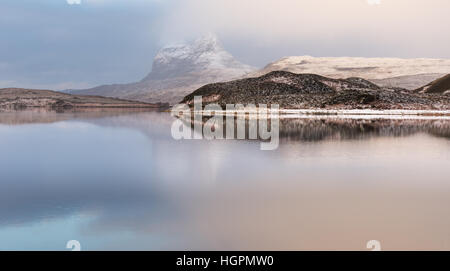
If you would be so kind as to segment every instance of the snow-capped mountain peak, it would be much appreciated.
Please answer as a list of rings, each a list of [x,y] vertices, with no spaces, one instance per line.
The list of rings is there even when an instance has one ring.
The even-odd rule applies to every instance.
[[[219,71],[223,74],[232,73],[231,76],[240,76],[252,70],[252,68],[239,62],[229,53],[222,46],[216,35],[212,34],[208,34],[189,43],[177,44],[170,45],[163,48],[158,52],[154,59],[151,73],[143,80],[162,79],[177,76],[183,76],[189,74],[205,71],[209,73]]]
[[[152,102],[167,102],[174,104],[182,100],[182,98],[199,87],[211,83],[231,80],[244,77],[255,69],[238,61],[229,53],[224,48],[215,34],[208,34],[189,43],[182,43],[169,45],[162,48],[155,57],[153,62],[152,71],[140,82],[125,84],[105,85],[90,89],[74,91],[73,93],[88,95],[95,95],[124,98],[124,99]]]

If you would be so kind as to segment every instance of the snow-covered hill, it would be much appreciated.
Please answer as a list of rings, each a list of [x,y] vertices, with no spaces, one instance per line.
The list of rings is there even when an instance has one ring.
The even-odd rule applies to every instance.
[[[340,78],[359,77],[373,81],[378,84],[393,87],[404,87],[412,89],[422,86],[450,72],[450,59],[427,59],[423,58],[417,59],[385,58],[366,58],[344,57],[322,57],[300,56],[293,56],[283,58],[268,65],[264,68],[252,74],[252,76],[259,76],[276,70],[289,71],[295,73],[308,73],[317,74],[332,78]]]
[[[241,77],[255,70],[254,68],[239,62],[229,53],[225,50],[215,35],[209,34],[190,43],[170,45],[161,49],[155,57],[153,63],[151,72],[142,81],[128,84],[104,85],[90,89],[72,91],[70,93],[90,95],[98,95],[150,102],[168,102],[172,104],[179,102],[185,96],[203,85],[215,82],[227,81]]]

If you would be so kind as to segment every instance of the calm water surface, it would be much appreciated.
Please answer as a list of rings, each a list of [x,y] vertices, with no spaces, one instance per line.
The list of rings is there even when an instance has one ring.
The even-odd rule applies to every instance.
[[[281,120],[281,146],[275,151],[260,151],[260,142],[243,140],[191,140],[177,141],[171,138],[170,129],[173,119],[169,114],[156,112],[65,112],[10,112],[0,114],[0,250],[65,250],[66,241],[74,239],[80,241],[83,250],[340,250],[365,250],[367,240],[379,240],[385,250],[450,249],[450,122],[446,120],[368,120],[325,118],[306,118]]]

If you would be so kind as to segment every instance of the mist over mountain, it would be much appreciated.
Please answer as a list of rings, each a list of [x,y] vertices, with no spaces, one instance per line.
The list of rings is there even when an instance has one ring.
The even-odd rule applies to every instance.
[[[88,95],[96,95],[129,99],[150,102],[167,102],[174,104],[178,102],[185,96],[196,89],[206,84],[216,82],[232,80],[243,76],[255,70],[254,68],[239,62],[229,53],[225,50],[216,36],[211,33],[190,43],[169,45],[161,49],[155,57],[152,66],[152,70],[144,79],[139,82],[123,84],[104,85],[84,90],[71,90],[70,93]]]

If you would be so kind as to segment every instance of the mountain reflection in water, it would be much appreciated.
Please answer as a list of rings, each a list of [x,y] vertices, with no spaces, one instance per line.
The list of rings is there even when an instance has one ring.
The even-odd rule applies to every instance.
[[[67,240],[77,239],[85,250],[105,249],[124,250],[155,249],[200,250],[204,249],[239,250],[303,249],[324,250],[364,250],[366,242],[373,239],[381,241],[383,249],[450,249],[450,181],[450,160],[449,121],[445,119],[374,119],[315,116],[280,120],[280,147],[274,151],[260,151],[258,140],[174,140],[171,135],[171,125],[175,119],[164,112],[100,110],[92,112],[71,111],[67,112],[28,111],[0,112],[0,249],[41,249],[64,250]]]

